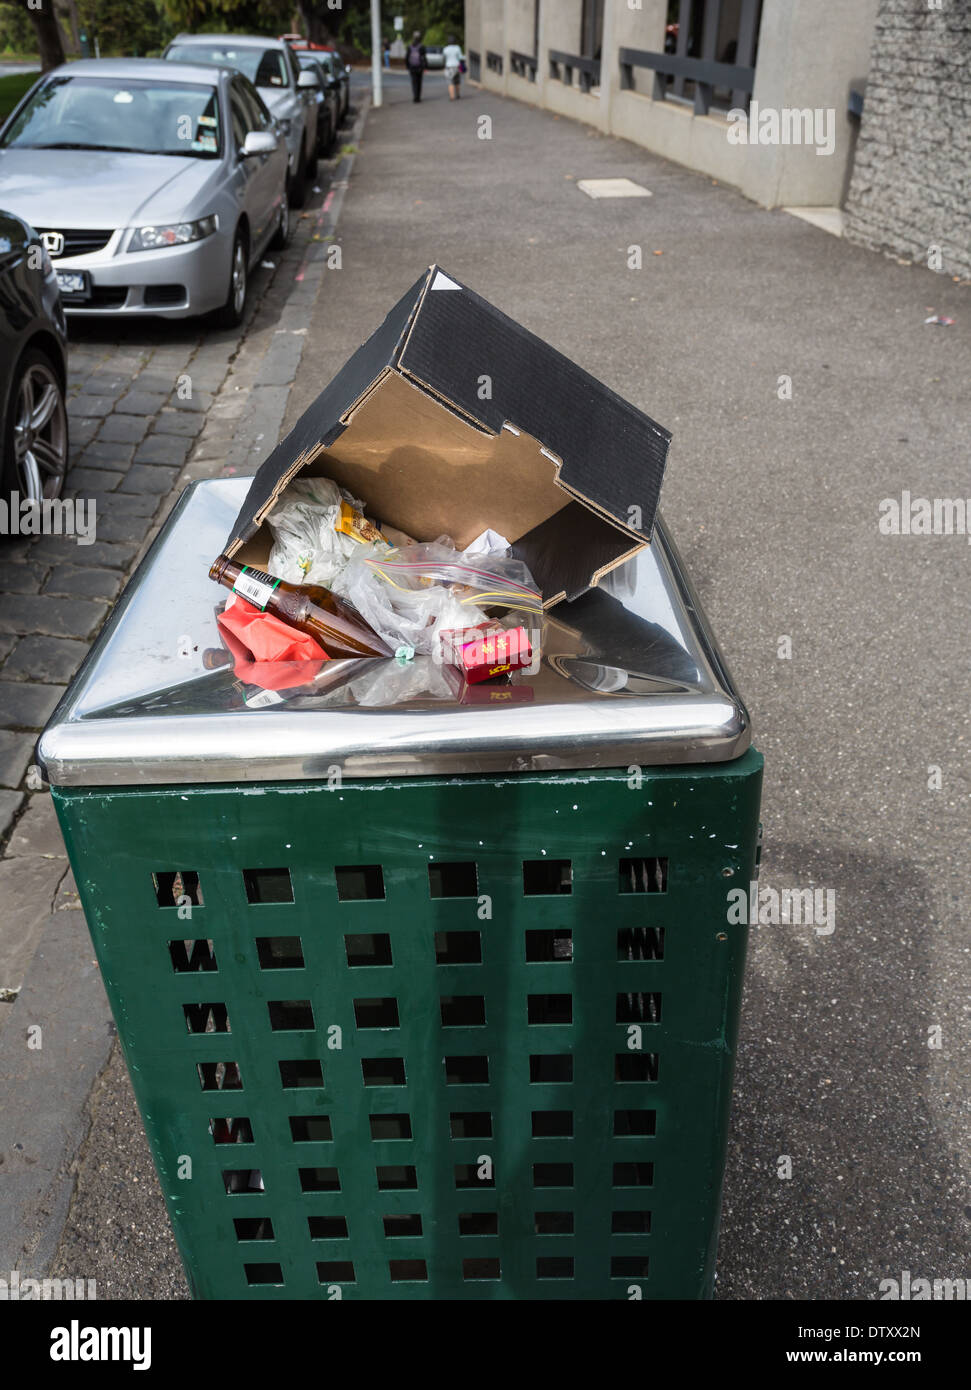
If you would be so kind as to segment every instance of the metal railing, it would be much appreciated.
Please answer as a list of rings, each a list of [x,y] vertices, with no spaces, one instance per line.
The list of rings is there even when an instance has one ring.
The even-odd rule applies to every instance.
[[[509,55],[510,70],[514,74],[528,81],[535,82],[537,77],[538,57],[510,50]]]
[[[622,90],[634,87],[633,69],[649,68],[654,71],[653,98],[661,101],[669,94],[684,100],[686,82],[694,82],[694,109],[696,114],[708,114],[715,88],[730,88],[733,107],[747,107],[754,87],[755,75],[754,65],[762,0],[741,0],[732,62],[715,61],[723,0],[705,0],[700,16],[701,24],[700,34],[693,34],[691,22],[695,12],[690,0],[680,0],[677,51],[672,54],[625,48],[618,50]],[[697,56],[689,56],[689,45],[699,50]]]
[[[503,56],[499,53],[487,50],[486,55],[486,60],[487,68],[498,75],[502,75],[504,64]]]
[[[469,77],[473,80],[480,81],[481,71],[481,54],[470,49],[468,53],[468,61]]]
[[[589,93],[592,87],[599,84],[601,63],[599,59],[588,58],[555,50],[549,50],[550,75],[552,79],[562,81],[568,86],[573,86],[573,69],[579,71],[579,86],[581,91]]]

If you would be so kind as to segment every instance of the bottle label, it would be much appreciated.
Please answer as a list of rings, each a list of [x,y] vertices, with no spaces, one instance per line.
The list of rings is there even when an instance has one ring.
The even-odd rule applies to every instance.
[[[263,690],[256,694],[244,697],[244,703],[250,708],[259,709],[283,702],[285,697],[276,691],[270,690]]]
[[[234,585],[234,592],[240,595],[263,611],[280,581],[263,572],[244,566]]]

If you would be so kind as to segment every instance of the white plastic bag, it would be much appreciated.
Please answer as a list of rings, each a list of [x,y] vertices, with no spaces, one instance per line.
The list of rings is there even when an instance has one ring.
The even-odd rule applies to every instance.
[[[377,553],[387,553],[384,547],[363,546],[341,575],[341,596],[346,598],[378,634],[394,649],[406,644],[419,654],[437,654],[437,634],[440,629],[470,627],[486,620],[484,614],[476,605],[461,601],[449,586],[410,579],[392,583],[376,573],[368,562]]]
[[[299,584],[320,584],[332,589],[355,552],[363,547],[360,542],[336,530],[342,500],[347,500],[360,512],[364,506],[326,477],[311,477],[292,482],[266,519],[274,538],[267,566],[270,573],[288,582]]]

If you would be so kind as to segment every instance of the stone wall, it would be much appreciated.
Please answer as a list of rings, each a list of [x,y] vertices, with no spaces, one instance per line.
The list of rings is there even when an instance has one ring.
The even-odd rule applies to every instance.
[[[913,258],[955,275],[971,275],[971,2],[965,0],[915,0],[880,0],[859,138],[846,206],[845,236],[859,244]],[[940,248],[939,263],[933,249]]]

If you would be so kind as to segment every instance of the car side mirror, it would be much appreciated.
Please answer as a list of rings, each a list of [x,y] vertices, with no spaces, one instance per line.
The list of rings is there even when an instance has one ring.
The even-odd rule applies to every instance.
[[[298,80],[298,88],[316,88],[320,86],[320,80],[318,74],[308,69],[304,69],[300,74]]]
[[[240,154],[244,158],[270,153],[278,147],[278,138],[272,131],[258,131],[252,130],[247,133]]]

